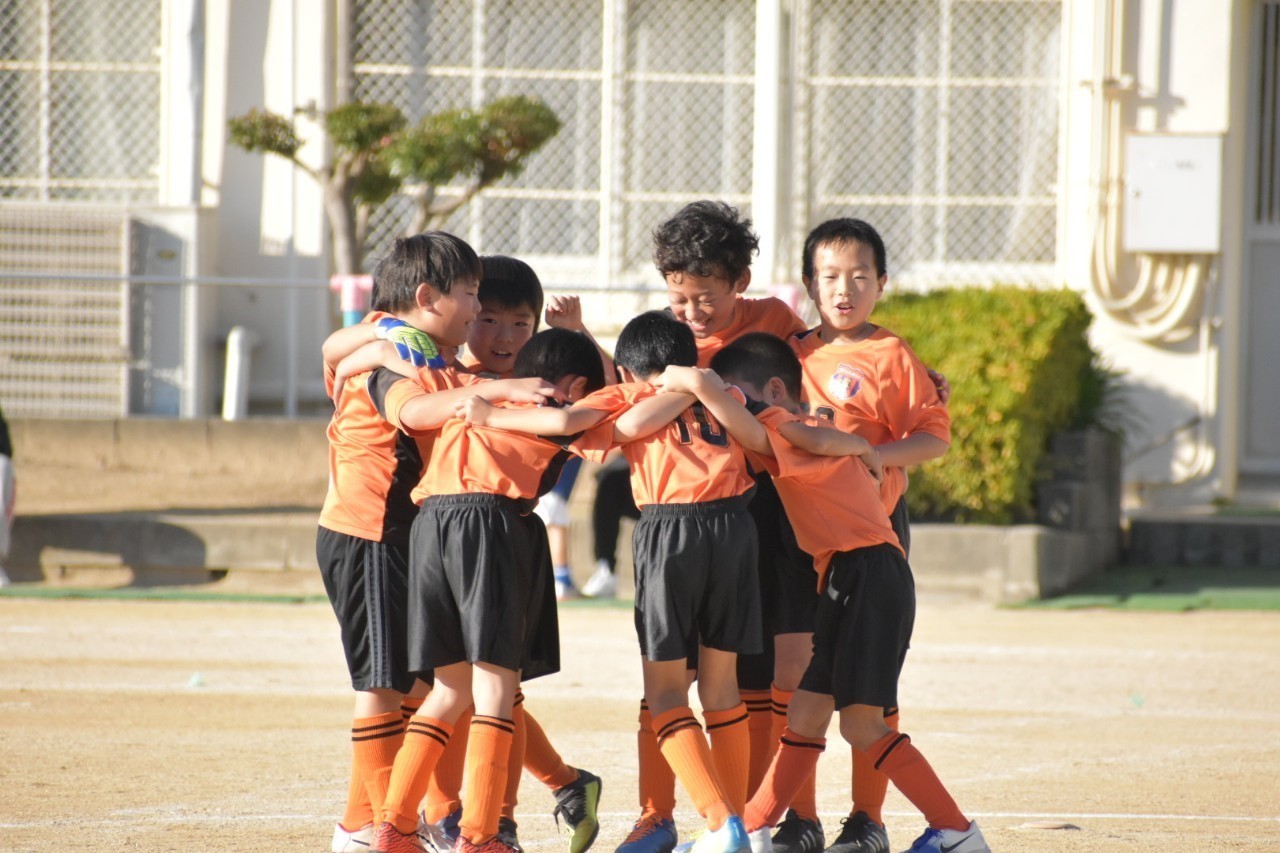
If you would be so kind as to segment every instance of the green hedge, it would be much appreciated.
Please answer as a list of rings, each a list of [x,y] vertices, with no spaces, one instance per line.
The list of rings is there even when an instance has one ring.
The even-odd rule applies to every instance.
[[[1000,524],[1033,520],[1034,485],[1042,470],[1051,436],[1080,422],[1081,409],[1090,405],[1082,394],[1096,363],[1086,335],[1092,317],[1078,294],[1067,290],[1041,291],[1007,287],[988,289],[946,289],[923,294],[897,294],[886,297],[876,309],[872,320],[903,337],[926,364],[944,373],[953,387],[949,408],[952,419],[952,444],[946,456],[911,471],[908,501],[914,519]]]

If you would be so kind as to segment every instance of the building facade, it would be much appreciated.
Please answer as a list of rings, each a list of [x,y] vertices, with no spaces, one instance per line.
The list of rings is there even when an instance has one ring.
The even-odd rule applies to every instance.
[[[538,95],[558,113],[565,127],[519,177],[493,188],[455,214],[447,226],[482,250],[529,259],[550,289],[581,292],[593,324],[607,333],[620,317],[664,302],[647,254],[650,229],[687,200],[720,197],[748,211],[763,239],[754,289],[796,285],[800,245],[809,226],[833,215],[860,215],[887,237],[892,288],[1014,284],[1078,289],[1096,311],[1095,343],[1122,378],[1131,419],[1125,472],[1135,503],[1157,504],[1280,501],[1280,399],[1270,367],[1280,362],[1270,325],[1280,314],[1280,156],[1276,112],[1280,73],[1280,4],[1269,0],[432,0],[106,0],[93,4],[45,0],[0,9],[0,232],[3,236],[0,392],[11,413],[203,415],[221,398],[225,342],[234,326],[252,333],[250,394],[257,409],[294,414],[319,407],[323,394],[315,352],[334,322],[320,187],[291,164],[229,147],[225,121],[257,106],[295,117],[305,161],[318,166],[327,157],[315,118],[345,96],[393,102],[412,117],[510,94]],[[408,202],[393,198],[373,221],[370,257],[375,259],[402,226]]]

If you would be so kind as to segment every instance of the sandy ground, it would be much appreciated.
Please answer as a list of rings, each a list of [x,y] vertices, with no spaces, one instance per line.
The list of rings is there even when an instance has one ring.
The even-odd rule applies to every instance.
[[[78,849],[325,851],[345,793],[350,699],[332,614],[326,606],[0,599],[0,849],[15,851]],[[903,724],[997,851],[1271,850],[1280,847],[1280,615],[1245,613],[1137,614],[1000,610],[977,604],[924,600],[902,685]],[[604,777],[603,829],[595,850],[611,851],[625,834],[635,810],[634,722],[640,687],[630,609],[576,605],[562,608],[565,672],[527,685],[528,708],[537,715],[569,762],[590,768]],[[847,804],[849,756],[834,736],[820,769],[819,803],[831,839]],[[527,778],[520,813],[522,842],[532,852],[564,849],[549,814],[554,801]],[[891,791],[886,819],[894,849],[906,848],[923,824],[911,806]],[[699,824],[682,794],[678,821],[685,834]],[[1079,829],[1031,829],[1040,822],[1068,824]]]

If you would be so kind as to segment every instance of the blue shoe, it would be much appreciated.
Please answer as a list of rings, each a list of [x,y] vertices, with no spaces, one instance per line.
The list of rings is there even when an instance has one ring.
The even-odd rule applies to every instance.
[[[429,823],[423,820],[420,826],[419,835],[425,835],[430,844],[438,851],[452,851],[460,834],[460,821],[462,814],[461,809],[456,809],[436,823]]]
[[[654,814],[648,814],[636,821],[631,832],[620,846],[616,848],[616,853],[672,853],[677,843],[676,827],[673,821]]]
[[[750,853],[751,843],[740,816],[730,816],[718,830],[706,830],[697,834],[693,840],[676,848],[675,853]]]
[[[971,821],[968,828],[962,831],[956,830],[927,828],[906,853],[990,853],[990,849],[976,823]]]

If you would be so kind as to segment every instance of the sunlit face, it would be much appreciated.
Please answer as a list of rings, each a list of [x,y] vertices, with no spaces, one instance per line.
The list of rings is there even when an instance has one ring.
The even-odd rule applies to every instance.
[[[491,303],[487,306],[482,305],[467,340],[468,352],[478,361],[485,372],[506,376],[513,370],[517,354],[534,334],[537,318],[530,306],[510,308]]]
[[[431,311],[437,318],[436,323],[439,328],[438,342],[444,346],[458,347],[467,342],[469,333],[480,309],[478,295],[479,284],[478,280],[464,280],[455,281],[448,293],[433,292]]]
[[[665,275],[670,307],[675,317],[690,327],[697,340],[716,335],[732,325],[737,307],[737,294],[746,289],[750,279],[749,272],[744,274],[737,282],[731,282],[723,275],[700,275],[689,272],[676,272]]]
[[[851,240],[822,245],[814,251],[814,274],[804,282],[810,298],[814,301],[821,319],[820,336],[826,342],[854,342],[864,335],[872,310],[883,292],[887,276],[877,274],[873,249],[863,242]]]

